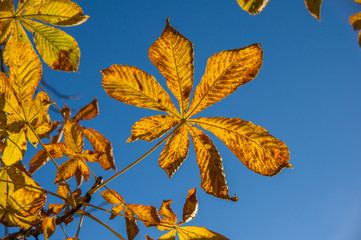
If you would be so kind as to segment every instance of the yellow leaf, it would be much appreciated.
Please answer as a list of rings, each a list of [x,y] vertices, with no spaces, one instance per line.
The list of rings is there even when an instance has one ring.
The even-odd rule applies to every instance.
[[[83,152],[84,136],[82,128],[77,122],[69,121],[68,119],[64,125],[64,139],[65,145],[78,154]]]
[[[112,169],[116,170],[113,154],[113,149],[110,141],[105,138],[105,137],[95,130],[93,129],[88,128],[84,128],[83,131],[85,136],[89,141],[93,147],[95,151],[97,151],[103,153],[99,160],[98,161],[101,167],[105,170]]]
[[[194,120],[198,125],[214,134],[225,143],[234,154],[250,169],[263,175],[272,176],[280,172],[285,167],[289,168],[293,166],[287,162],[289,161],[289,152],[287,146],[281,141],[270,135],[264,128],[255,125],[250,122],[235,118],[224,118],[218,117],[216,118],[200,118]]]
[[[95,99],[90,103],[78,111],[78,112],[74,118],[74,119],[78,120],[82,120],[86,119],[88,120],[93,118],[97,116],[98,116],[99,112],[99,108],[97,99],[95,96]]]
[[[312,16],[313,16],[317,19],[320,20],[320,12],[321,8],[322,0],[305,0],[306,7]]]
[[[11,31],[12,21],[14,21],[10,18],[11,19],[0,20],[0,43],[3,43],[8,37]]]
[[[353,27],[355,31],[357,30],[361,30],[361,12],[358,13],[350,16],[349,21],[352,26],[353,24]],[[361,31],[359,34],[359,43],[361,47]]]
[[[56,28],[46,25],[40,23],[29,19],[22,19],[22,23],[26,29],[34,34],[34,41],[37,49],[46,64],[50,66],[53,70],[71,71],[75,72],[79,65],[80,51],[77,43],[75,39],[69,35],[62,31]]]
[[[237,0],[238,4],[242,7],[242,9],[253,15],[258,14],[262,11],[267,4],[268,4],[269,0]]]
[[[65,178],[66,181],[75,175],[77,170],[78,170],[78,159],[74,159],[76,158],[72,159],[71,159],[60,165],[59,168],[62,173],[61,175],[59,171],[57,171],[56,176],[54,183],[55,184],[65,181],[64,180],[62,176],[62,174]]]
[[[169,178],[173,177],[172,176],[178,169],[186,158],[188,153],[189,147],[189,140],[188,129],[186,125],[182,125],[172,136],[166,143],[164,149],[161,153],[159,160],[159,166],[165,170]]]
[[[355,0],[355,2],[361,5],[361,0]]]
[[[66,204],[48,204],[48,209],[52,211],[50,212],[53,214],[60,214],[60,213],[66,206]]]
[[[159,238],[157,239],[160,240],[175,240],[176,232],[176,230],[172,229],[174,230],[172,230]]]
[[[175,225],[177,221],[177,217],[176,215],[171,208],[170,205],[172,202],[172,200],[164,200],[158,214],[162,216],[160,223],[161,224],[156,227],[160,230],[163,231],[169,230]],[[167,226],[162,226],[165,225],[169,225],[169,227]]]
[[[229,239],[217,233],[213,232],[209,230],[204,227],[180,227],[176,229],[180,240],[204,240],[208,239],[217,240],[225,240]]]
[[[128,239],[129,240],[133,240],[137,235],[139,231],[139,229],[137,226],[136,220],[134,218],[134,214],[128,207],[126,208],[125,209],[125,214],[127,217],[125,218],[126,222],[126,228]]]
[[[10,135],[5,142],[5,143],[2,154],[2,160],[5,165],[9,166],[14,164],[17,162],[22,160],[27,148],[27,144],[25,132],[23,128],[18,133],[14,133],[10,134]]]
[[[44,238],[47,239],[54,233],[56,229],[56,225],[55,220],[56,216],[52,216],[54,217],[45,217],[42,223],[42,228],[44,232]]]
[[[13,0],[3,0],[1,1],[0,2],[0,16],[3,17],[8,17],[12,16],[15,12],[14,7]]]
[[[57,194],[63,197],[64,198],[68,198],[69,194],[69,191],[66,185],[61,183],[59,183],[58,186]]]
[[[188,194],[186,200],[186,201],[183,208],[183,214],[182,219],[183,217],[182,223],[185,223],[190,221],[194,219],[196,216],[198,212],[198,203],[196,195],[196,188],[195,188],[188,190]]]
[[[157,226],[160,222],[160,220],[156,208],[152,206],[131,204],[128,204],[127,207],[131,209],[143,222],[146,227],[155,226]]]
[[[32,174],[48,162],[50,158],[49,159],[48,153],[44,150],[42,149],[37,152],[33,157],[29,163],[30,168],[28,173]],[[58,158],[58,159],[62,158],[64,154],[63,150],[65,146],[64,145],[63,143],[55,143],[51,144],[45,144],[45,147],[49,153],[50,153],[53,158]]]
[[[101,71],[103,74],[103,78],[102,85],[109,96],[121,102],[141,107],[160,111],[164,111],[175,117],[180,116],[166,91],[161,86],[155,79],[154,77],[135,67],[118,65],[114,65],[109,68]]]
[[[112,209],[112,213],[110,219],[112,219],[116,217],[117,215],[122,214],[120,213],[124,210],[125,206],[124,204],[120,204],[122,205],[113,206]]]
[[[187,119],[213,104],[221,100],[235,91],[240,86],[254,79],[257,75],[261,67],[263,51],[259,48],[260,44],[254,44],[247,47],[233,50],[224,51],[216,54],[208,59],[206,70],[200,82],[195,91],[194,96],[187,114]]]
[[[5,64],[9,67],[9,82],[13,89],[13,91],[21,106],[30,105],[29,102],[31,102],[37,86],[40,81],[42,74],[42,66],[40,61],[38,57],[32,47],[23,43],[12,40],[7,43],[4,53],[4,60]]]
[[[12,40],[16,41],[21,42],[27,45],[32,45],[26,33],[26,32],[23,27],[19,21],[13,20],[11,24],[11,35],[9,41],[13,41]]]
[[[196,152],[197,160],[198,165],[200,169],[201,179],[201,187],[209,194],[213,195],[217,197],[234,201],[238,201],[238,197],[230,197],[228,194],[228,187],[226,181],[225,174],[223,168],[222,159],[217,149],[209,137],[205,133],[198,129],[194,127],[189,125],[190,129],[190,133],[192,137],[194,146]]]
[[[186,38],[176,30],[170,26],[169,19],[167,19],[167,23],[160,38],[159,38],[150,46],[148,55],[151,61],[165,78],[167,82],[167,86],[178,100],[180,108],[181,115],[183,117],[188,107],[191,91],[192,91],[193,83],[194,58],[193,43]]]
[[[131,136],[127,139],[127,142],[132,142],[139,139],[148,141],[149,142],[159,138],[179,123],[179,119],[176,118],[172,116],[164,115],[158,115],[154,116],[143,118],[138,121],[134,124],[132,128],[132,132]]]
[[[123,204],[124,206],[125,202],[122,196],[118,194],[115,190],[106,190],[102,192],[101,193],[101,194],[104,200],[111,204],[115,205],[122,204]]]
[[[103,153],[95,151],[89,150],[84,151],[81,155],[81,158],[85,159],[86,161],[91,162],[93,163],[98,162],[98,161],[100,157]]]
[[[84,15],[82,9],[75,3],[68,0],[46,0],[41,2],[41,4],[36,5],[28,10],[21,14],[23,17],[28,18],[40,20],[53,25],[62,26],[73,26],[78,25],[86,21],[89,17]]]
[[[41,4],[44,0],[21,0],[21,2],[20,0],[16,11],[17,15],[19,15],[23,13],[23,12],[32,8],[37,5]]]

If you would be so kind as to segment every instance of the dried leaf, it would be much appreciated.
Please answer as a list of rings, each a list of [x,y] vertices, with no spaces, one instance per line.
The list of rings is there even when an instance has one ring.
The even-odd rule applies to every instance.
[[[58,159],[62,158],[64,154],[63,150],[65,147],[64,143],[54,143],[50,144],[46,144],[44,145],[47,150],[39,150],[33,157],[29,163],[30,168],[29,173],[32,174],[48,162],[50,158],[49,157],[47,152],[48,151],[52,157]]]
[[[125,207],[125,205],[123,204],[115,206],[112,207],[112,213],[110,219],[113,219],[120,214],[121,214]]]
[[[95,130],[93,129],[88,128],[84,128],[83,131],[85,136],[89,141],[93,147],[95,151],[97,151],[103,153],[99,160],[98,161],[101,167],[105,170],[112,169],[116,170],[113,154],[113,149],[110,141],[105,138],[105,137]]]
[[[66,206],[66,204],[50,204],[49,203],[48,208],[51,212],[53,214],[60,214],[60,213]]]
[[[106,190],[102,192],[101,193],[101,194],[104,200],[111,204],[115,205],[122,204],[123,204],[124,206],[125,202],[122,196],[118,194],[115,190]]]
[[[161,224],[156,227],[160,230],[163,231],[169,230],[175,225],[177,221],[177,217],[176,215],[171,208],[170,205],[172,202],[172,200],[164,200],[158,214],[162,216],[160,223]],[[169,227],[167,226],[162,226],[165,225],[169,225]]]
[[[194,66],[193,64],[194,60],[193,43],[186,38],[176,30],[170,26],[169,19],[167,19],[167,24],[162,34],[152,45],[149,49],[149,53],[148,54],[151,61],[165,78],[167,82],[167,86],[178,100],[179,101],[180,111],[182,116],[184,115],[188,107],[191,92],[193,85],[193,75]]]
[[[353,24],[353,27],[355,31],[357,30],[361,30],[361,12],[358,13],[350,16],[349,21],[352,26]],[[358,37],[358,41],[361,48],[361,31],[360,31]],[[360,5],[361,3],[361,2],[359,3]]]
[[[135,67],[118,65],[114,65],[109,68],[101,71],[103,74],[103,78],[102,85],[109,96],[121,102],[145,108],[166,112],[173,116],[180,116],[166,91],[161,86],[155,79],[154,77]]]
[[[73,158],[60,165],[59,168],[62,173],[63,174],[60,174],[59,170],[58,172],[57,170],[56,177],[54,183],[55,184],[65,181],[64,180],[62,176],[63,175],[65,178],[66,181],[75,175],[77,170],[78,170],[78,159],[74,158]]]
[[[132,129],[132,133],[130,137],[128,138],[127,142],[132,142],[139,139],[148,141],[149,142],[159,138],[179,123],[178,119],[172,116],[164,115],[157,115],[155,116],[154,116],[143,118],[138,121],[133,125]]]
[[[97,99],[95,96],[95,99],[90,103],[84,107],[80,109],[74,118],[74,119],[79,120],[85,120],[83,119],[89,120],[97,116],[98,116],[99,112],[99,108]]]
[[[222,159],[217,149],[213,143],[210,139],[205,133],[198,129],[190,125],[191,132],[190,130],[197,157],[197,162],[200,169],[201,179],[201,187],[209,194],[213,195],[217,197],[234,201],[238,201],[238,197],[230,197],[228,194],[228,187],[226,181],[225,174],[223,168]]]
[[[176,229],[180,240],[204,240],[208,239],[217,240],[227,240],[229,239],[217,233],[213,232],[209,230],[204,227],[180,227]]]
[[[137,235],[139,231],[139,229],[137,225],[136,221],[134,217],[134,213],[127,207],[126,209],[125,207],[125,214],[127,217],[125,218],[126,222],[126,228],[128,239],[129,240],[133,240]]]
[[[320,21],[320,12],[321,8],[322,0],[305,0],[306,7],[312,16],[313,16]]]
[[[44,238],[47,239],[54,233],[56,229],[56,225],[55,220],[56,216],[52,216],[54,217],[45,217],[42,223],[42,228],[44,232]]]
[[[154,240],[152,238],[147,235],[145,235],[146,240]]]
[[[289,152],[287,146],[281,141],[272,136],[263,128],[237,118],[224,118],[218,117],[216,118],[200,118],[194,120],[198,125],[214,134],[225,143],[236,156],[250,169],[263,175],[272,176],[280,172],[285,167],[289,168],[293,166],[288,163],[289,159]]]
[[[198,113],[204,109],[217,102],[218,102],[235,91],[240,86],[254,79],[257,75],[261,67],[263,51],[259,48],[260,44],[254,44],[247,47],[233,50],[224,51],[216,54],[208,59],[206,70],[199,84],[196,89],[189,109],[187,115],[188,118]]]
[[[159,166],[165,170],[169,178],[173,177],[172,176],[178,169],[186,158],[188,153],[189,147],[189,138],[188,129],[185,124],[178,129],[166,143],[164,149],[161,153],[159,160]]]
[[[198,212],[198,203],[196,195],[196,188],[195,188],[188,190],[188,194],[186,200],[186,201],[183,208],[183,216],[182,224],[190,221],[194,219],[196,216]]]
[[[264,9],[267,4],[268,4],[269,0],[237,0],[238,4],[242,7],[242,9],[253,15],[258,14]]]
[[[160,220],[156,208],[152,206],[131,204],[128,204],[127,207],[131,209],[143,222],[146,227],[155,226],[157,226],[160,222]]]
[[[71,121],[67,121],[64,125],[64,141],[66,146],[68,147],[73,151],[78,154],[83,152],[84,139],[84,135],[82,127],[76,122]]]

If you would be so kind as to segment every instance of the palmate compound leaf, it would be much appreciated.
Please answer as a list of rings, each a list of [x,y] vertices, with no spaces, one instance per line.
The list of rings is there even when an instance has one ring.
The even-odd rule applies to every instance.
[[[0,168],[0,222],[6,226],[15,226],[27,229],[37,222],[40,218],[39,214],[45,203],[46,199],[45,194],[41,191],[41,187],[28,175],[28,173],[17,165],[13,165],[8,167],[6,166]]]
[[[42,57],[45,63],[55,70],[72,71],[76,71],[79,64],[80,53],[79,48],[75,40],[71,36],[60,30],[44,24],[39,21],[58,26],[72,26],[80,24],[86,21],[88,17],[84,15],[80,7],[69,0],[27,0],[19,1],[18,7],[16,11],[14,9],[13,0],[3,0],[0,5],[1,9],[0,14],[0,42],[3,43],[10,34],[10,38],[27,44],[31,44],[23,27],[23,26],[34,35],[34,41],[39,53]]]
[[[197,157],[197,161],[201,175],[201,186],[208,193],[220,198],[238,201],[238,197],[230,197],[223,168],[222,159],[217,149],[209,137],[194,125],[195,121],[190,118],[211,105],[221,100],[232,93],[240,86],[252,80],[257,76],[262,64],[263,52],[259,44],[253,44],[247,47],[217,53],[208,60],[205,73],[196,89],[188,111],[184,115],[182,106],[188,106],[188,100],[184,99],[186,86],[190,86],[190,76],[193,76],[193,53],[193,46],[174,29],[170,27],[169,19],[160,38],[149,48],[149,57],[158,68],[162,75],[166,77],[167,84],[178,100],[181,108],[181,114],[174,114],[173,105],[163,89],[153,77],[134,67],[115,65],[103,71],[103,86],[108,95],[120,101],[137,106],[167,112],[170,116],[165,117],[155,116],[144,118],[135,123],[132,130],[132,134],[128,142],[139,139],[149,141],[155,140],[171,129],[177,124],[173,134],[167,141],[159,159],[159,164],[167,173],[170,178],[187,157],[189,145],[189,133],[191,134]],[[271,164],[265,165],[265,169],[261,171],[257,168],[253,169],[251,164],[246,166],[264,175],[274,175],[284,167],[292,167],[288,163],[289,157],[287,147],[281,142],[269,135],[269,139],[276,141],[275,147],[269,150],[274,158]],[[241,160],[247,164],[254,160],[250,153]],[[238,152],[257,149],[257,146],[246,145],[245,149]],[[258,157],[259,162],[264,161],[267,154]],[[257,145],[256,140],[250,143]],[[231,150],[233,146],[228,144]],[[191,72],[185,73],[186,69]],[[173,56],[173,61],[169,56]],[[236,155],[240,156],[237,151]]]

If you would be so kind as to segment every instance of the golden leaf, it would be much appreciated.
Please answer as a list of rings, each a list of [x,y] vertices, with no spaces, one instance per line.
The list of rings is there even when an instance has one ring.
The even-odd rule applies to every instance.
[[[201,127],[211,132],[225,143],[234,154],[250,169],[263,175],[272,176],[280,172],[284,167],[291,168],[291,164],[288,163],[289,159],[289,152],[287,146],[281,141],[270,135],[264,128],[255,125],[250,122],[235,118],[226,118],[217,117],[213,118],[200,118],[192,120],[195,122]]]
[[[42,223],[42,228],[44,232],[44,238],[47,239],[54,233],[56,229],[56,225],[55,220],[56,216],[52,216],[54,217],[45,217]]]
[[[90,103],[84,107],[80,109],[74,118],[74,119],[79,120],[83,120],[85,119],[89,120],[97,116],[98,116],[99,112],[99,108],[97,99],[95,96],[95,99]]]
[[[320,20],[320,12],[321,8],[322,0],[305,0],[306,7],[312,16],[313,16],[317,19]]]
[[[59,171],[57,171],[56,176],[54,183],[55,184],[65,181],[64,180],[62,176],[62,174],[65,178],[66,181],[75,175],[78,168],[78,159],[74,158],[75,159],[71,159],[60,165],[59,168],[62,173],[61,175]]]
[[[204,227],[197,227],[191,226],[193,227],[181,227],[177,228],[177,232],[180,240],[189,240],[193,239],[204,240],[208,239],[217,240],[225,240],[229,239],[217,233],[213,232],[209,230]]]
[[[175,240],[176,232],[176,230],[172,229],[174,230],[172,230],[169,232],[165,234],[159,238],[157,239],[160,240]]]
[[[357,30],[361,30],[361,12],[355,14],[350,16],[349,21],[352,26],[353,24],[353,27],[355,31]],[[361,48],[361,31],[360,31],[358,37],[358,41]],[[360,1],[357,3],[361,4],[361,1]]]
[[[177,217],[176,215],[171,208],[170,205],[172,202],[172,200],[164,200],[158,214],[162,216],[160,223],[161,224],[157,226],[158,229],[162,231],[168,230],[172,229],[170,228],[175,225],[177,221]],[[163,226],[165,225],[169,225],[169,227],[167,226]]]
[[[146,240],[154,240],[152,238],[147,235],[145,235]]]
[[[110,219],[112,219],[119,215],[124,210],[125,206],[124,204],[120,204],[122,205],[113,206],[112,209],[112,213]]]
[[[14,164],[17,162],[22,160],[27,148],[27,144],[25,132],[23,128],[22,128],[19,133],[13,133],[9,136],[5,142],[4,148],[2,154],[2,159],[5,165],[9,166]]]
[[[54,143],[50,144],[46,144],[44,145],[47,150],[48,151],[43,150],[39,150],[33,157],[29,163],[30,168],[28,173],[32,174],[48,162],[49,158],[47,151],[50,153],[53,158],[57,158],[58,159],[62,158],[64,154],[63,150],[65,146],[64,147],[64,143]]]
[[[48,209],[52,211],[50,212],[53,214],[59,214],[66,206],[66,204],[48,204]]]
[[[106,190],[102,192],[101,193],[101,194],[104,200],[111,204],[115,205],[122,204],[123,204],[124,206],[125,202],[121,195],[120,195],[114,190]]]
[[[169,178],[173,177],[172,176],[178,169],[186,158],[188,153],[189,147],[189,140],[188,129],[186,125],[182,125],[166,143],[164,149],[161,153],[159,160],[159,166],[165,170]]]
[[[238,201],[238,197],[230,197],[228,194],[228,187],[226,181],[225,174],[223,168],[222,159],[217,149],[214,145],[210,138],[202,131],[197,128],[190,126],[190,133],[192,137],[197,157],[197,162],[200,169],[201,179],[201,186],[207,193],[215,196],[219,198],[226,199],[234,201]]]
[[[196,195],[196,188],[194,188],[189,190],[187,196],[186,201],[183,208],[183,214],[182,219],[183,217],[182,223],[185,223],[190,221],[194,219],[196,216],[198,212],[198,203]]]
[[[132,132],[131,136],[127,139],[127,142],[132,142],[139,139],[148,141],[149,142],[159,138],[179,123],[179,119],[176,118],[172,116],[164,115],[158,115],[154,116],[143,118],[138,121],[134,124],[132,128]]]
[[[167,86],[178,100],[179,102],[181,116],[183,116],[187,110],[193,85],[193,72],[194,68],[193,64],[194,60],[193,43],[186,38],[176,30],[170,26],[169,19],[167,19],[167,24],[161,36],[150,46],[148,55],[151,61],[165,78],[167,82]]]
[[[166,112],[173,116],[180,116],[166,91],[161,86],[155,79],[154,77],[135,67],[118,65],[114,65],[109,68],[101,71],[103,74],[103,78],[102,85],[109,96],[121,102],[145,108]]]
[[[73,151],[78,154],[83,152],[84,138],[84,134],[81,126],[76,122],[71,121],[67,121],[64,125],[64,139],[65,145],[71,149]]]
[[[139,231],[139,229],[137,225],[136,221],[134,217],[134,213],[127,207],[126,206],[125,211],[126,219],[125,217],[126,223],[126,228],[128,239],[129,240],[133,240],[137,235]]]
[[[254,79],[257,75],[261,67],[263,51],[259,48],[260,44],[254,44],[247,47],[233,50],[224,51],[216,54],[208,59],[206,70],[199,84],[196,89],[189,109],[187,115],[187,119],[213,104],[221,100],[235,91],[240,86]]]
[[[242,9],[253,15],[258,14],[262,11],[267,4],[268,4],[269,0],[237,0],[238,4],[242,7]]]
[[[57,194],[63,197],[64,198],[68,198],[68,197],[70,194],[68,189],[65,184],[61,183],[59,183],[58,186]]]
[[[146,227],[155,226],[157,226],[160,222],[160,221],[157,211],[158,210],[154,207],[149,205],[141,205],[133,204],[129,204],[128,203],[127,208],[129,208],[141,219]]]
[[[83,131],[85,136],[89,141],[93,147],[95,151],[97,151],[103,153],[98,161],[101,167],[105,170],[112,169],[116,170],[113,154],[113,149],[110,141],[105,138],[105,137],[95,130],[93,129],[88,128],[84,128]]]

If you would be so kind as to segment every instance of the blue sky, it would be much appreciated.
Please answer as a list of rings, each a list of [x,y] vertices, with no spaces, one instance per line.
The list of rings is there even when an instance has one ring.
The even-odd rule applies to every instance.
[[[192,146],[187,159],[171,180],[157,163],[162,146],[143,161],[108,185],[119,192],[127,203],[161,206],[162,200],[173,199],[172,207],[180,219],[187,191],[196,186],[200,206],[198,216],[187,225],[204,226],[231,239],[310,240],[316,239],[341,240],[357,240],[361,238],[361,155],[360,150],[361,122],[361,49],[357,42],[357,34],[348,21],[349,16],[361,11],[361,6],[352,1],[327,0],[323,3],[320,23],[307,12],[304,1],[272,0],[260,15],[252,16],[242,10],[235,0],[181,0],[88,1],[76,0],[90,19],[80,26],[63,29],[78,41],[81,51],[79,73],[54,72],[44,65],[44,76],[48,83],[63,93],[81,95],[80,99],[68,102],[67,105],[75,109],[83,106],[97,96],[101,113],[97,118],[83,123],[104,134],[113,144],[117,170],[122,169],[151,148],[155,143],[142,142],[124,143],[130,135],[132,124],[141,118],[158,114],[158,112],[127,105],[110,98],[102,88],[100,71],[114,64],[125,64],[137,67],[154,76],[166,90],[165,80],[148,59],[148,48],[161,34],[168,16],[172,26],[194,43],[195,57],[194,86],[198,84],[204,72],[207,59],[217,52],[243,47],[255,43],[262,43],[264,52],[264,62],[257,78],[243,86],[230,96],[205,110],[197,116],[212,116],[237,117],[263,127],[273,135],[287,144],[291,154],[290,162],[295,169],[285,169],[274,177],[265,177],[248,170],[222,142],[210,134],[222,157],[230,194],[236,193],[240,200],[236,203],[216,198],[205,193],[200,187],[200,176]],[[113,234],[87,218],[80,234],[80,239],[116,239]],[[34,175],[39,183],[47,179],[43,187],[53,188],[48,171],[55,171],[53,166],[49,164]],[[139,223],[141,231],[136,239],[144,239],[144,233],[155,239],[163,233],[154,229],[146,229]],[[119,217],[108,223],[126,237],[124,220]],[[107,179],[115,172],[109,171],[105,172],[95,167],[96,173]],[[105,221],[110,215],[99,212],[92,213]],[[77,227],[65,229],[69,236],[74,235]],[[59,228],[53,239],[65,238]],[[101,197],[94,197],[94,203],[102,203]],[[64,101],[57,98],[58,104],[63,105]],[[53,119],[60,117],[54,114]]]

